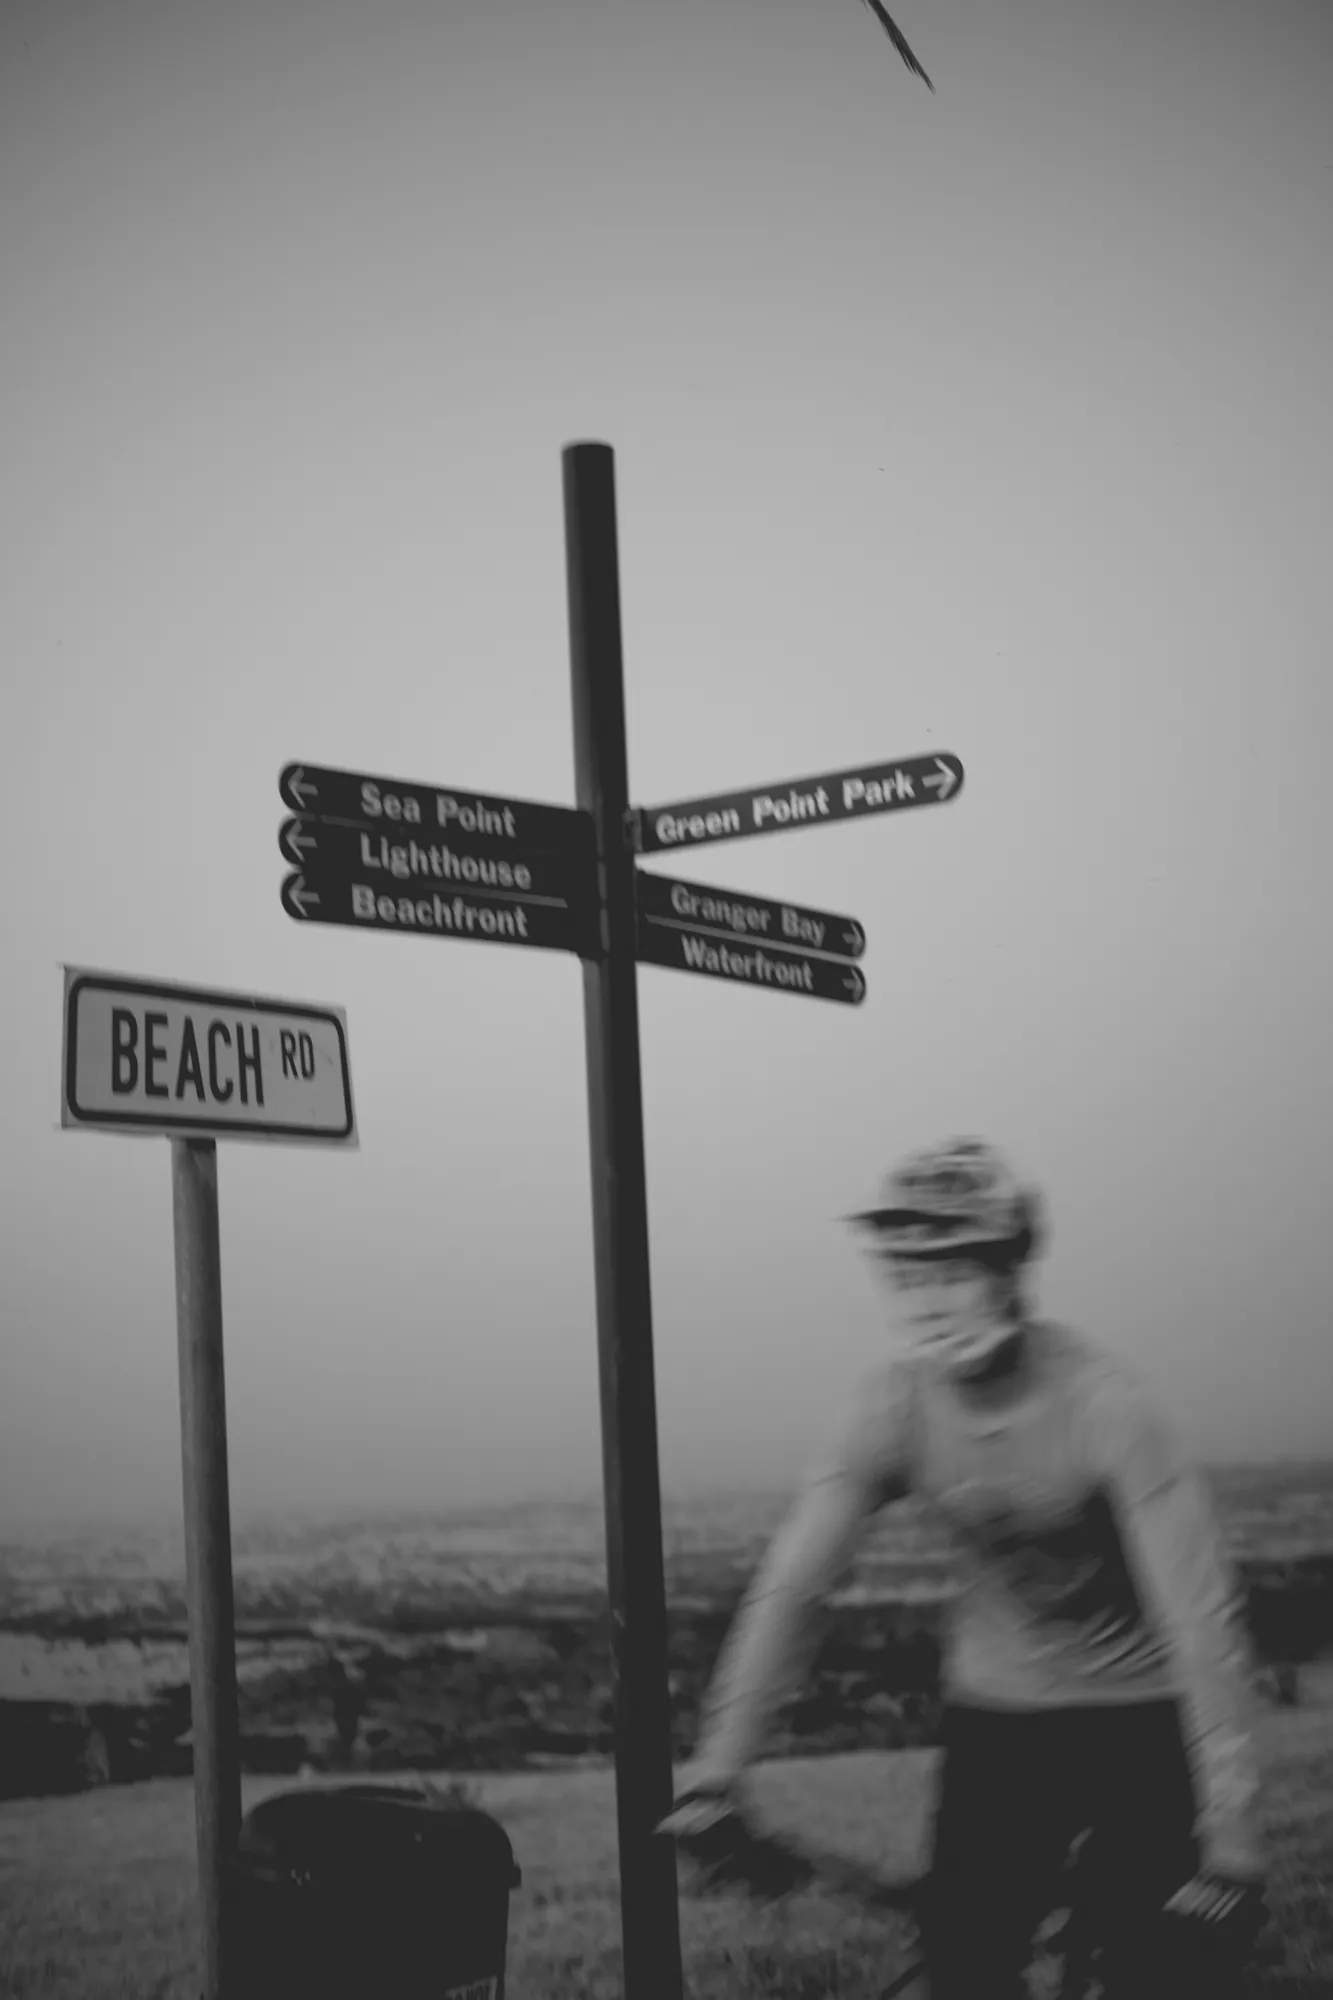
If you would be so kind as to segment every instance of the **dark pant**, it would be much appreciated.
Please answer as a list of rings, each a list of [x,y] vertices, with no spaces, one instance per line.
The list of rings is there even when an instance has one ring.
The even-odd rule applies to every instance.
[[[930,1894],[923,1924],[933,2000],[1019,2000],[1036,1928],[1058,1901],[1062,1865],[1072,1840],[1086,1827],[1091,1834],[1080,1860],[1080,1881],[1090,1872],[1096,1933],[1104,1948],[1100,1972],[1107,2000],[1167,2000],[1170,1975],[1160,1963],[1160,1914],[1166,1898],[1193,1874],[1198,1863],[1193,1786],[1174,1702],[1036,1711],[1003,1711],[951,1706],[943,1715],[943,1770],[936,1817]]]

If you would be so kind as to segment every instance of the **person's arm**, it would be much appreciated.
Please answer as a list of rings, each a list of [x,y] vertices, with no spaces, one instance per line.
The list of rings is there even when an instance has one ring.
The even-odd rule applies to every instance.
[[[869,1522],[882,1507],[907,1493],[905,1458],[902,1443],[904,1388],[897,1367],[890,1367],[871,1385],[842,1444],[806,1480],[798,1498],[768,1550],[736,1613],[704,1700],[698,1745],[682,1779],[680,1793],[728,1791],[758,1755],[774,1715],[807,1673],[818,1636],[814,1613],[848,1570]]]
[[[1253,1737],[1251,1659],[1235,1582],[1204,1483],[1144,1391],[1126,1380],[1109,1392],[1101,1409],[1100,1442],[1128,1559],[1150,1620],[1168,1641],[1177,1667],[1183,1727],[1196,1789],[1197,1831],[1204,1869],[1242,1879],[1262,1874],[1262,1854],[1256,1809],[1258,1776]]]

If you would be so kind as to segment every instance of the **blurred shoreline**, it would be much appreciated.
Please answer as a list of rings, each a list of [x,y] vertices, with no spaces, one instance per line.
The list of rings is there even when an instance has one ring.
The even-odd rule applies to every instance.
[[[425,1512],[240,1518],[232,1531],[237,1665],[245,1769],[504,1768],[608,1754],[612,1695],[601,1502],[591,1498],[433,1516]],[[134,1533],[121,1524],[0,1543],[0,1797],[189,1771],[189,1671],[182,1535],[159,1525]],[[833,1601],[816,1673],[789,1721],[790,1746],[806,1754],[858,1747],[906,1747],[931,1740],[940,1613],[951,1589],[948,1550],[927,1518],[907,1506],[884,1515]],[[1220,1517],[1242,1584],[1260,1661],[1300,1662],[1333,1647],[1333,1465],[1210,1469]],[[663,1503],[674,1727],[682,1749],[691,1741],[697,1704],[730,1614],[790,1496],[772,1492]]]

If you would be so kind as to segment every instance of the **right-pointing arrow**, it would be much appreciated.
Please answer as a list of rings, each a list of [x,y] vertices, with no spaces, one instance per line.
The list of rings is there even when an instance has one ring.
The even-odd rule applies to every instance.
[[[298,919],[306,916],[308,907],[317,907],[320,901],[319,894],[306,887],[303,875],[299,873],[289,876],[283,881],[281,893],[284,907]]]
[[[851,921],[843,930],[841,934],[843,942],[854,956],[859,957],[864,949],[866,940],[864,931],[857,922]]]
[[[930,775],[920,780],[925,788],[938,788],[938,795],[941,802],[948,798],[957,783],[957,777],[954,771],[937,756],[935,760],[938,770],[938,775]]]
[[[854,1001],[859,1002],[864,996],[866,989],[866,983],[863,976],[853,967],[844,977],[843,982],[844,987],[852,996]]]

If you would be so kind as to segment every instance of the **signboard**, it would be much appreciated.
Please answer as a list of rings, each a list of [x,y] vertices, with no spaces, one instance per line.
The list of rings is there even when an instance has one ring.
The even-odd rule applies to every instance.
[[[477,841],[497,843],[505,852],[559,853],[592,859],[595,845],[594,823],[589,812],[302,764],[287,764],[279,774],[279,793],[291,813],[324,821],[365,826],[394,838],[443,839],[460,850]]]
[[[865,930],[852,918],[751,896],[745,893],[680,880],[637,870],[635,891],[641,920],[715,932],[728,937],[741,937],[848,959],[858,959],[865,950]]]
[[[281,884],[281,901],[286,912],[298,921],[347,926],[362,929],[560,949],[591,956],[595,952],[596,918],[554,899],[452,891],[447,886],[428,889],[423,882],[410,885],[307,874],[303,871],[288,875]]]
[[[598,932],[595,828],[592,813],[454,791],[305,765],[286,765],[279,777],[280,794],[296,811],[279,829],[279,850],[296,867],[281,883],[282,907],[297,921],[549,948],[595,955]]]
[[[345,1011],[65,967],[62,1126],[157,1134],[317,1142],[357,1146]]]
[[[540,851],[521,857],[495,840],[459,842],[412,835],[405,838],[364,828],[294,816],[282,822],[278,837],[280,852],[296,868],[311,873],[355,878],[392,892],[398,885],[533,896],[542,900],[566,901],[581,888],[584,902],[592,901],[596,888],[587,864],[581,872],[565,857]]]
[[[736,946],[718,934],[641,919],[638,928],[636,956],[639,960],[768,989],[798,993],[852,1005],[859,1005],[866,995],[866,978],[855,965],[766,945]]]
[[[637,844],[639,852],[653,852],[840,820],[855,819],[887,811],[946,802],[961,790],[964,774],[960,760],[947,752],[855,767],[818,777],[637,811]]]

